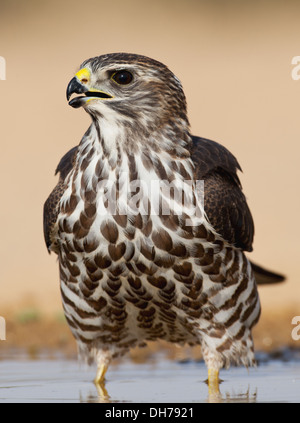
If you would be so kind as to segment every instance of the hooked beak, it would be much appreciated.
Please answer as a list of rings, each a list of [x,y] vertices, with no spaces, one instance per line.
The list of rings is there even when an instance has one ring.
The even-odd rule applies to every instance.
[[[89,88],[88,85],[90,81],[90,72],[88,68],[83,68],[78,71],[75,76],[68,85],[66,93],[67,99],[68,101],[72,94],[85,94],[82,96],[76,97],[69,101],[69,105],[75,108],[79,108],[88,102],[92,99],[99,98],[105,99],[109,98],[113,98],[111,95],[99,90],[93,88]]]
[[[78,78],[75,76],[70,82],[68,85],[66,94],[68,102],[73,93],[80,94],[82,94],[88,92],[88,88],[79,82]],[[69,102],[69,105],[76,108],[80,107],[83,104],[80,104],[82,99],[85,97],[75,97],[74,99]]]

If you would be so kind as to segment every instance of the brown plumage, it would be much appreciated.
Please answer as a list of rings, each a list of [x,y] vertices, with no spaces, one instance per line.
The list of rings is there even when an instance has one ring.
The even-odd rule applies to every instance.
[[[99,370],[96,381],[100,382],[111,359],[125,353],[131,347],[144,344],[144,341],[160,339],[178,343],[201,344],[205,361],[209,369],[209,380],[216,380],[218,369],[232,363],[250,365],[255,363],[251,329],[258,319],[260,311],[256,282],[268,283],[280,281],[284,278],[249,262],[243,251],[252,251],[254,224],[236,171],[241,169],[233,155],[219,143],[190,135],[185,98],[180,82],[165,65],[143,56],[121,53],[116,53],[87,60],[70,83],[67,92],[68,99],[73,93],[85,95],[71,99],[69,104],[74,107],[84,107],[92,119],[92,123],[79,145],[68,152],[61,160],[56,170],[60,180],[44,205],[44,234],[48,250],[57,253],[59,259],[62,297],[67,320],[78,344],[80,355],[90,361],[96,359]],[[204,209],[196,184],[198,180],[204,181]],[[153,182],[157,183],[152,191],[148,189]]]

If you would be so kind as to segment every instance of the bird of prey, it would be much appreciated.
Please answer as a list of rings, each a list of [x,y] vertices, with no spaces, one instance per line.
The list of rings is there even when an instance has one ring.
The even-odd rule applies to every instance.
[[[67,99],[73,108],[83,108],[91,116],[91,124],[78,146],[74,147],[61,159],[56,170],[60,179],[44,205],[44,232],[47,249],[58,254],[61,293],[65,316],[78,345],[79,355],[89,362],[96,361],[98,368],[95,382],[101,384],[111,360],[126,353],[131,347],[144,345],[146,341],[162,339],[177,344],[201,345],[204,359],[208,369],[208,385],[218,385],[219,370],[232,364],[250,366],[256,364],[251,329],[259,319],[260,311],[257,283],[280,282],[283,277],[250,262],[244,253],[252,250],[254,224],[237,173],[241,168],[233,155],[220,144],[191,134],[187,113],[185,96],[180,81],[164,64],[144,56],[124,53],[112,53],[85,60],[67,87]]]

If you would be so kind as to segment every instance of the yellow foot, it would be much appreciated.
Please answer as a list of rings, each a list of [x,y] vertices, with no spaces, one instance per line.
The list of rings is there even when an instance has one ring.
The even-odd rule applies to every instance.
[[[94,380],[95,385],[102,385],[104,383],[105,377],[106,372],[108,368],[108,364],[105,364],[103,363],[98,367],[96,376]]]

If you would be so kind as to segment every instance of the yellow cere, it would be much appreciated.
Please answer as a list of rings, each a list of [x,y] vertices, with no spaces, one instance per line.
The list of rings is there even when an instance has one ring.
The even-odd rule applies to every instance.
[[[80,81],[85,80],[89,81],[90,79],[90,72],[88,68],[83,68],[79,70],[75,75]]]

